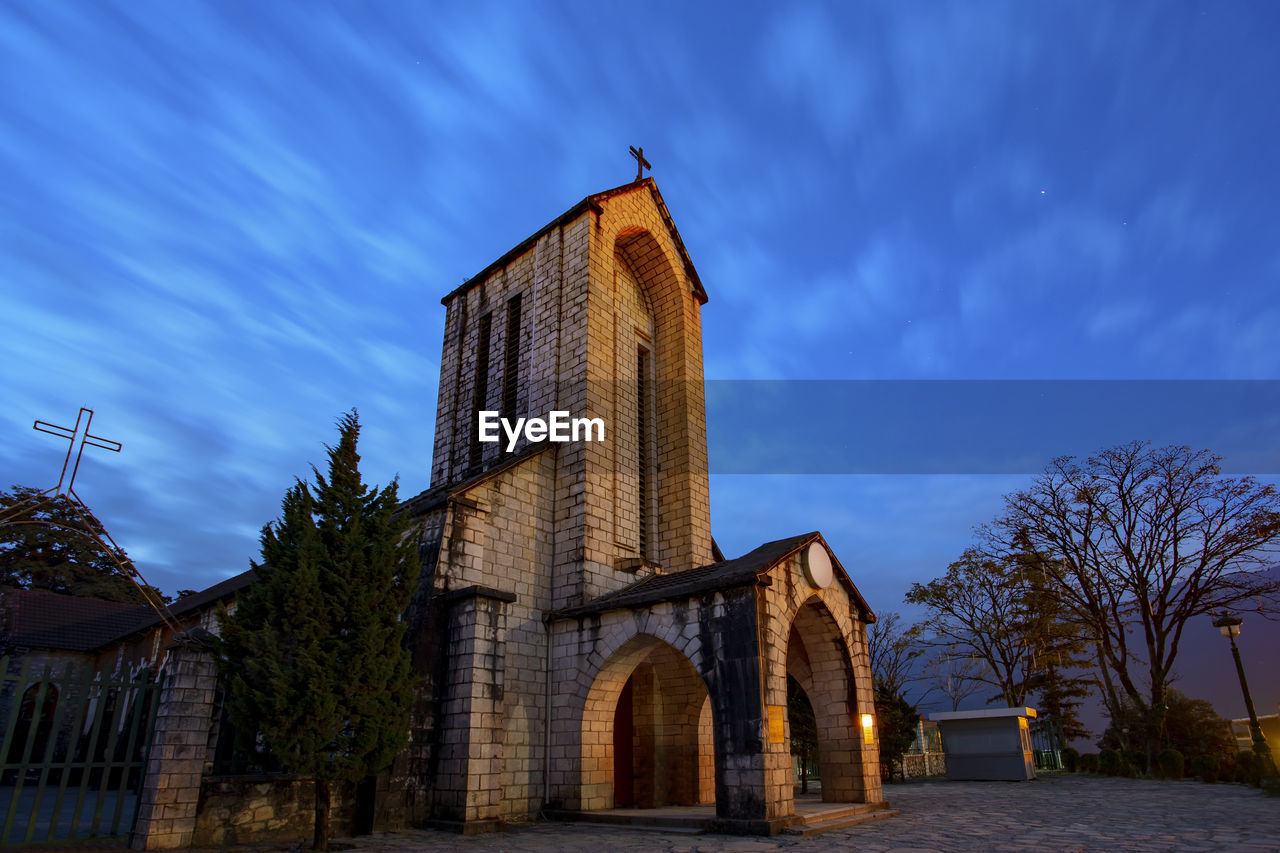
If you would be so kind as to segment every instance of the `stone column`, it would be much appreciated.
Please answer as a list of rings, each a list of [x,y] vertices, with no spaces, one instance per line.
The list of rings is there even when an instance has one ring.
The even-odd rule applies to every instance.
[[[700,673],[707,686],[714,712],[716,831],[733,834],[772,835],[781,831],[789,821],[769,815],[767,719],[762,680],[761,653],[757,632],[756,587],[747,587],[718,593],[714,603],[701,605],[698,624],[702,639]]]
[[[474,585],[446,595],[449,614],[447,682],[444,686],[444,709],[440,737],[440,763],[434,792],[436,824],[467,833],[490,831],[499,827],[503,750],[506,606],[516,598],[513,594]]]
[[[145,781],[138,807],[138,814],[131,840],[131,850],[161,850],[183,848],[190,845],[195,827],[201,780],[204,773],[215,691],[216,673],[210,634],[203,629],[197,628],[179,635],[168,648],[169,656],[149,751]]]

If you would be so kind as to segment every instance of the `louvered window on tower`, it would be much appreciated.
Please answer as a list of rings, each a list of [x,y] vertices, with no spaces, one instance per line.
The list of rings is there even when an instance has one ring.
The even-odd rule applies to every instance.
[[[481,316],[477,338],[475,365],[475,389],[472,416],[470,422],[470,434],[471,438],[469,460],[469,468],[475,470],[481,466],[483,446],[476,428],[479,412],[486,409],[492,317],[491,312]]]
[[[509,300],[507,306],[507,321],[503,368],[504,372],[501,411],[501,416],[513,420],[520,415],[516,410],[519,379],[519,367],[522,296],[518,294]]]

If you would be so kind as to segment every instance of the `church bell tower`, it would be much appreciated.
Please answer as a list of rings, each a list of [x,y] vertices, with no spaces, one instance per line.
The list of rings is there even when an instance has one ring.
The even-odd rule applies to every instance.
[[[432,470],[432,489],[457,487],[533,454],[555,453],[554,534],[553,607],[570,606],[621,587],[646,574],[677,571],[712,563],[700,318],[707,297],[654,180],[644,179],[588,197],[442,299],[447,311]],[[555,443],[523,432],[510,449],[505,431],[496,442],[480,441],[480,412],[496,412],[510,424],[562,412],[567,419],[600,419],[604,437]]]

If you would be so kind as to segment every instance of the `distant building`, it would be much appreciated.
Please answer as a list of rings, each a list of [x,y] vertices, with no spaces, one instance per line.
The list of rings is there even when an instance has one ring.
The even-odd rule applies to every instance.
[[[166,627],[157,612],[145,605],[121,603],[34,590],[0,588],[0,653],[10,659],[10,669],[29,661],[34,669],[50,668],[55,673],[71,668],[114,676],[130,676],[146,668],[163,668],[167,648],[175,632]],[[253,581],[253,571],[248,571],[176,601],[169,606],[179,632],[199,627],[216,632],[214,611],[220,602],[229,602]]]
[[[1280,713],[1257,717],[1263,734],[1274,755],[1280,749]],[[1238,748],[1242,751],[1252,751],[1253,743],[1249,717],[1230,720],[1230,725]]]

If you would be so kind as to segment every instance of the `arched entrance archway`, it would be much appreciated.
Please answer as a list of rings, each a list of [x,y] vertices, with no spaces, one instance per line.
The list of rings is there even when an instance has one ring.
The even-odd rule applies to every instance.
[[[646,808],[668,805],[693,805],[714,801],[714,754],[712,713],[705,683],[687,658],[670,645],[650,635],[636,635],[615,652],[597,674],[588,695],[582,719],[582,808],[589,810],[626,806]]]
[[[864,797],[861,738],[862,729],[852,662],[848,647],[834,619],[820,599],[815,594],[798,609],[789,633],[787,655],[787,675],[794,679],[807,697],[813,710],[821,795],[825,802],[859,802]]]

